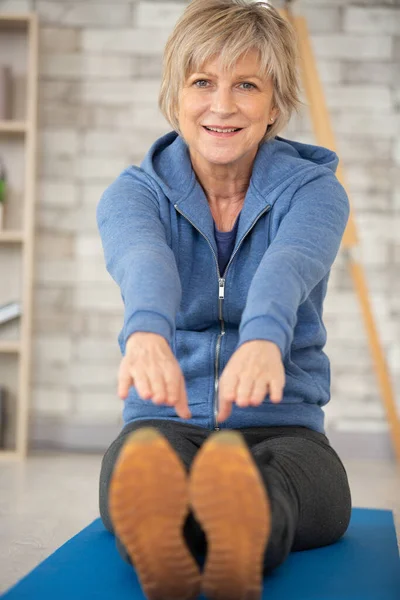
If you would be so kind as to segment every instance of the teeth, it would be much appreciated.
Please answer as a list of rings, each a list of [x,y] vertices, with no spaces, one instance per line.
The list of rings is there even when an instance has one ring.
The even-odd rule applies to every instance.
[[[223,133],[233,132],[237,130],[235,129],[218,129],[209,127],[205,127],[208,129],[212,131]]]

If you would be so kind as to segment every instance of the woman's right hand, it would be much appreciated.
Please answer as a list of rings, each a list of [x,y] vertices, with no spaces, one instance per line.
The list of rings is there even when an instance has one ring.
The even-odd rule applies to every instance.
[[[122,400],[127,398],[130,386],[134,385],[138,393],[143,400],[152,400],[156,405],[166,404],[174,407],[179,417],[186,419],[191,418],[186,391],[184,377],[179,364],[174,355],[166,339],[161,335],[148,332],[136,332],[128,338],[126,345],[126,352],[120,364],[118,375],[118,394]]]

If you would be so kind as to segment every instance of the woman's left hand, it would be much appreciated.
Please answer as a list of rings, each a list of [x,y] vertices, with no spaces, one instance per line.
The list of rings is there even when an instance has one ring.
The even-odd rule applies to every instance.
[[[268,393],[272,402],[277,403],[281,401],[285,384],[285,372],[279,347],[274,342],[263,340],[254,340],[245,343],[232,355],[221,376],[219,383],[219,409],[218,418],[219,422],[226,420],[231,413],[231,406],[234,401],[239,407],[256,406],[260,405]]]

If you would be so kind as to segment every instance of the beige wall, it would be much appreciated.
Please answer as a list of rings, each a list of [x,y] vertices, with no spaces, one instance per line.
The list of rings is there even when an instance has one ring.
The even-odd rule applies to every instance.
[[[171,129],[157,109],[162,49],[186,2],[120,1],[115,2],[44,0],[0,0],[0,12],[36,11],[40,18],[40,74],[38,203],[32,401],[33,439],[62,439],[70,427],[89,432],[93,440],[106,438],[120,427],[121,402],[116,393],[117,371],[120,359],[117,336],[122,323],[122,302],[119,291],[105,270],[95,219],[95,206],[104,188],[130,163],[139,164],[153,140]],[[400,2],[318,0],[296,3],[296,11],[306,15],[327,100],[361,240],[360,257],[364,265],[376,321],[397,392],[400,385]],[[325,413],[331,430],[373,434],[387,431],[357,300],[346,267],[345,258],[341,253],[333,267],[324,315],[329,338],[326,348],[332,364],[332,400]],[[306,110],[280,135],[315,144]]]

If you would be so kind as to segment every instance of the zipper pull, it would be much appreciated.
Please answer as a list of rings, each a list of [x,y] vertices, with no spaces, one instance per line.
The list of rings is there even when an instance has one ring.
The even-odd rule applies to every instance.
[[[219,281],[219,299],[224,299],[224,292],[225,280],[224,278],[220,278]]]

